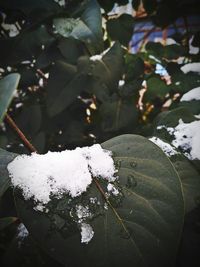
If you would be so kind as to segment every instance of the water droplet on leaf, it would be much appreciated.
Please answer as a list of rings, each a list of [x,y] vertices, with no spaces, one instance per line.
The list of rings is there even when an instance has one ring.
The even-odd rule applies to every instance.
[[[134,168],[138,165],[137,164],[135,161],[132,161],[131,163],[130,161],[130,165],[133,169]]]
[[[128,174],[126,186],[127,188],[136,187],[137,186],[137,182],[134,176],[135,175],[130,174],[129,176]]]

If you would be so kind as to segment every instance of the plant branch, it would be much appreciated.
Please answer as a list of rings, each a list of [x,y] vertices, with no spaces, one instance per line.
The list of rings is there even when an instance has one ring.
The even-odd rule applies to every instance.
[[[19,128],[13,120],[8,114],[6,114],[5,119],[6,121],[9,125],[17,134],[24,144],[28,149],[31,152],[36,152],[37,154],[37,150],[36,149],[30,142]]]

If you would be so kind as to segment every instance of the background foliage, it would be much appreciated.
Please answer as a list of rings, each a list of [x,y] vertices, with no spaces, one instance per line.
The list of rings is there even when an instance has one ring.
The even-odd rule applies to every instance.
[[[166,132],[157,130],[157,126],[175,127],[181,118],[185,123],[195,121],[200,111],[199,99],[188,102],[179,102],[182,95],[191,89],[200,86],[200,78],[197,72],[184,73],[180,68],[189,62],[199,62],[200,54],[191,54],[189,48],[189,40],[194,35],[192,43],[194,47],[200,47],[199,34],[187,31],[181,36],[171,36],[177,40],[176,44],[166,45],[149,41],[142,50],[136,54],[130,53],[129,44],[136,19],[127,14],[111,17],[107,14],[116,2],[123,5],[128,1],[81,0],[65,1],[64,6],[52,0],[0,0],[1,23],[14,25],[19,33],[14,37],[9,37],[9,31],[1,26],[0,49],[1,74],[0,87],[0,147],[5,150],[0,150],[1,167],[0,172],[0,231],[0,248],[4,266],[63,266],[53,260],[36,245],[37,237],[33,240],[29,235],[19,247],[17,228],[19,221],[5,167],[15,154],[30,153],[21,141],[3,120],[9,106],[8,113],[12,116],[19,127],[41,154],[49,150],[56,151],[104,142],[106,148],[112,147],[113,138],[108,143],[104,141],[122,134],[137,134],[145,137],[156,136],[170,143],[171,139]],[[175,168],[182,182],[185,205],[185,221],[181,241],[178,248],[179,233],[165,245],[169,259],[176,257],[176,266],[200,266],[199,223],[199,198],[200,182],[198,161],[190,161],[181,154],[170,158],[172,165],[167,168],[173,172]],[[198,13],[198,1],[143,1],[144,9],[155,25],[163,29],[174,22],[176,18]],[[138,153],[144,149],[147,157],[160,152],[149,141],[142,139],[143,145],[138,149]],[[16,196],[17,211],[27,224],[27,214],[23,207],[24,202]],[[174,225],[176,234],[182,231],[182,215],[178,216]],[[168,71],[167,77],[155,72],[158,61]],[[175,207],[177,214],[181,214],[182,196],[180,196]],[[159,173],[155,162],[152,166],[154,179]],[[133,7],[137,10],[142,1],[133,1]],[[149,266],[155,266],[155,262],[163,267],[159,258]],[[174,183],[174,190],[180,191],[180,186]],[[137,146],[140,139],[135,138],[132,142]],[[165,156],[163,165],[170,164]],[[130,140],[124,137],[123,146]],[[32,219],[40,221],[34,213]],[[174,181],[180,179],[174,174]],[[150,145],[150,153],[146,150]],[[149,194],[147,189],[145,197]],[[156,194],[160,192],[158,187]],[[100,7],[104,9],[102,13]]]

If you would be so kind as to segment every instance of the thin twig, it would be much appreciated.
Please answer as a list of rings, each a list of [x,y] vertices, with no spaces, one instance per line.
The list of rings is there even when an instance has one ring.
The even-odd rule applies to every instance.
[[[19,137],[27,148],[28,148],[30,152],[36,152],[37,154],[37,149],[30,143],[23,133],[16,124],[11,117],[7,114],[6,113],[5,119],[6,121],[13,130],[17,133]]]
[[[36,70],[36,71],[40,76],[42,78],[47,81],[48,79],[43,72],[39,69]]]

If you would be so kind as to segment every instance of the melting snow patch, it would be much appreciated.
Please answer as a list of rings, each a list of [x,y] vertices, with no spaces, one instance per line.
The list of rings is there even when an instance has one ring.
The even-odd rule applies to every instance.
[[[153,137],[149,139],[151,141],[162,149],[165,154],[169,157],[170,157],[176,154],[179,154],[179,152],[178,152],[169,144],[163,141],[157,137]]]
[[[93,56],[92,57],[91,55],[90,60],[94,61],[103,59],[102,58],[102,55],[95,55]]]
[[[60,152],[48,152],[47,154],[41,155],[34,153],[31,155],[21,155],[16,157],[7,167],[14,187],[19,187],[22,191],[25,199],[33,198],[39,206],[47,204],[52,196],[60,198],[64,192],[68,194],[73,198],[78,196],[85,192],[92,181],[92,177],[100,177],[111,182],[116,179],[115,174],[116,172],[113,160],[111,156],[111,152],[103,149],[97,144],[90,147],[77,148],[74,150],[67,150]]]
[[[200,63],[198,62],[195,62],[186,64],[185,65],[181,67],[181,69],[185,74],[189,72],[195,72],[200,73]]]
[[[169,134],[174,136],[174,140],[172,141],[172,145],[178,148],[180,147],[184,152],[184,153],[188,158],[192,160],[196,159],[200,160],[200,121],[194,121],[190,123],[185,123],[181,120],[179,120],[179,123],[175,128],[163,126],[158,126],[157,129],[160,129],[165,128],[169,133]]]
[[[118,86],[121,87],[125,84],[125,81],[123,80],[119,80]]]
[[[93,229],[92,228],[89,224],[86,223],[82,223],[81,226],[81,243],[85,243],[88,244],[93,237],[94,233]]]
[[[29,233],[24,224],[22,223],[20,223],[17,229],[17,235],[18,243],[19,247],[20,247],[23,241],[29,234]]]
[[[195,88],[184,94],[180,100],[181,102],[184,101],[199,100],[200,100],[200,87],[196,87],[198,88]]]
[[[196,115],[195,116],[194,114],[195,118],[200,119],[200,114]]]
[[[107,185],[107,188],[108,192],[112,193],[115,197],[116,196],[119,194],[118,188],[117,190],[114,185],[110,183]]]

